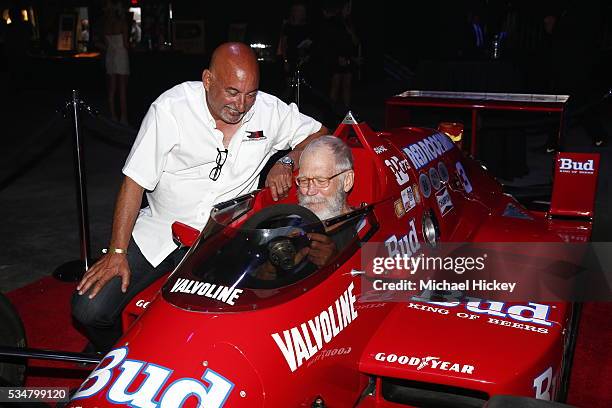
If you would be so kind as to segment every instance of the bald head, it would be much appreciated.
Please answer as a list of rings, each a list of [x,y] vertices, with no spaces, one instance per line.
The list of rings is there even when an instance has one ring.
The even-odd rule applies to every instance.
[[[203,71],[202,78],[206,92],[206,98],[209,110],[216,121],[220,121],[230,124],[238,123],[244,115],[254,105],[259,83],[259,69],[256,56],[250,47],[245,44],[233,42],[220,45],[213,53],[209,68]]]
[[[228,43],[225,43],[216,48],[212,55],[209,69],[214,72],[218,70],[224,70],[228,68],[228,66],[236,70],[243,71],[248,74],[253,75],[259,75],[259,69],[256,56],[252,49],[247,44],[236,42],[232,42]]]

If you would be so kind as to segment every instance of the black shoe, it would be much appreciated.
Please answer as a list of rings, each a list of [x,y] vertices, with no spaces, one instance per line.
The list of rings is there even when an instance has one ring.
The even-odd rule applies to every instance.
[[[82,353],[85,353],[99,356],[101,359],[104,355],[104,353],[96,349],[92,342],[88,342],[82,351]],[[82,367],[89,366],[93,364],[94,363],[89,363],[81,362],[77,364]]]
[[[86,353],[98,353],[98,351],[92,342],[88,342],[81,352]]]

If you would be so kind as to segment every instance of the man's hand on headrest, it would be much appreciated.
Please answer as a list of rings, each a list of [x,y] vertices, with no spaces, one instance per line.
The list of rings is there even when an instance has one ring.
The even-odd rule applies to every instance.
[[[288,193],[291,188],[293,181],[293,175],[291,167],[278,163],[276,163],[271,169],[267,176],[265,186],[270,188],[272,197],[274,201],[287,197]]]

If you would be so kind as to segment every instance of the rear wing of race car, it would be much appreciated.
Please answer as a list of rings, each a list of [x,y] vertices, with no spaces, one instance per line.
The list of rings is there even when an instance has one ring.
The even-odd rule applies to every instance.
[[[549,217],[574,218],[593,218],[600,157],[599,153],[573,153],[561,152],[556,155],[553,188],[549,213]]]

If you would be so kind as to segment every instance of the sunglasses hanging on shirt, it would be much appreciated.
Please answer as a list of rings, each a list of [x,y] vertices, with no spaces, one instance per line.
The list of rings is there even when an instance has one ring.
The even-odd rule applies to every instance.
[[[209,175],[209,176],[211,180],[215,181],[220,177],[221,171],[221,170],[227,159],[228,151],[228,149],[221,150],[217,148],[216,166],[212,169]]]

